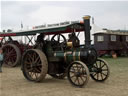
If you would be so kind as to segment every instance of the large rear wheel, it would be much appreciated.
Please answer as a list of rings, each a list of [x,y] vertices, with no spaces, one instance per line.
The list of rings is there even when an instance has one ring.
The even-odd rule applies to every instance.
[[[7,44],[2,47],[4,55],[4,64],[9,65],[7,66],[13,67],[17,66],[20,62],[21,58],[21,53],[19,49],[16,45],[12,44]]]
[[[22,59],[22,68],[23,74],[27,80],[38,82],[43,80],[45,77],[47,73],[48,69],[48,64],[47,59],[44,53],[38,49],[31,49],[27,51],[26,51]]]

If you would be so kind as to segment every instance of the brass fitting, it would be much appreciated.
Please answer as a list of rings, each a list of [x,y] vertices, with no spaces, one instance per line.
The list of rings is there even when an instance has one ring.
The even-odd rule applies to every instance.
[[[92,16],[87,15],[82,18],[84,19],[90,19],[91,17]]]

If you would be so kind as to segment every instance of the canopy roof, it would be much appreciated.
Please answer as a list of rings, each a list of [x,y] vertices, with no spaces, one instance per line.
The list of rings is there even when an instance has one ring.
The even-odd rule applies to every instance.
[[[101,31],[96,31],[98,32],[93,34],[93,35],[100,34],[104,34],[117,35],[128,35],[128,30],[110,30],[104,29]]]
[[[38,33],[43,33],[47,35],[58,34],[62,33],[66,33],[77,32],[84,31],[84,24],[80,23],[72,23],[74,24],[70,24],[61,26],[46,28],[42,28],[30,30],[22,31],[14,32],[4,33],[0,33],[0,37],[9,36],[21,36],[36,35]]]

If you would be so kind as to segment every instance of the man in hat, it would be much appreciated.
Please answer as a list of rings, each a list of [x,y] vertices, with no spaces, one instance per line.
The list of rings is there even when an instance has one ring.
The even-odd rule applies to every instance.
[[[45,34],[41,33],[39,33],[41,34],[37,36],[37,40],[35,45],[34,48],[44,49],[45,43],[46,43],[44,39],[45,38]]]

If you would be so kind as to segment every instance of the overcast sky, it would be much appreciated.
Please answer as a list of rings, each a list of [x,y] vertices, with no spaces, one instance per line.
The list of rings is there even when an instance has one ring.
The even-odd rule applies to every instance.
[[[31,27],[37,25],[43,24],[56,23],[65,21],[78,20],[82,20],[82,17],[85,15],[89,15],[94,17],[95,23],[97,25],[103,28],[116,29],[128,29],[128,1],[90,1],[92,2],[86,1],[65,1],[61,2],[55,1],[19,1],[21,2],[15,1],[1,1],[1,26],[0,30],[11,28],[16,29],[20,29],[21,22],[21,20],[24,26],[24,27],[31,26]]]

